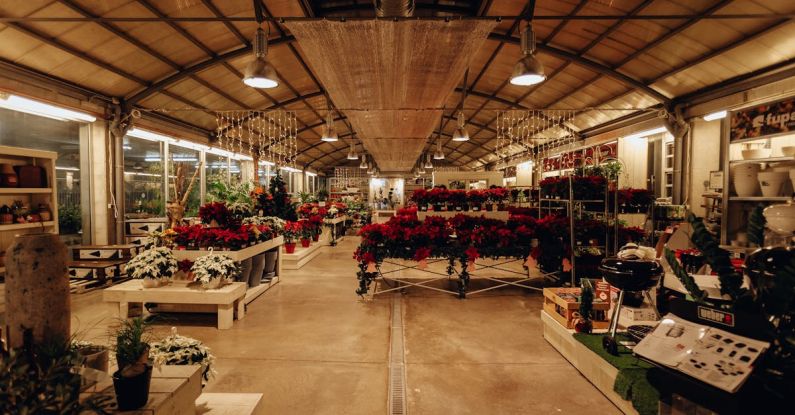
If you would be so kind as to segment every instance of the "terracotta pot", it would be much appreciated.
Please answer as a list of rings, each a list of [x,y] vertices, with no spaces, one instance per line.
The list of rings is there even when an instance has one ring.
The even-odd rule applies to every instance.
[[[18,187],[18,177],[12,165],[8,164],[0,164],[0,187]]]
[[[293,241],[292,243],[286,243],[284,244],[285,250],[287,254],[291,254],[295,252],[296,245]]]
[[[304,248],[306,248],[310,246],[310,244],[311,240],[307,238],[302,238],[301,241],[301,246]]]

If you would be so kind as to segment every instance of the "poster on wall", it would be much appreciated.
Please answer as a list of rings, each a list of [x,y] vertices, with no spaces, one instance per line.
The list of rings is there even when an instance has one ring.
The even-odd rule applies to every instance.
[[[768,136],[791,132],[795,132],[795,98],[789,99],[769,104],[761,105],[734,112],[731,115],[731,122],[730,141],[742,140],[756,138],[762,138]]]

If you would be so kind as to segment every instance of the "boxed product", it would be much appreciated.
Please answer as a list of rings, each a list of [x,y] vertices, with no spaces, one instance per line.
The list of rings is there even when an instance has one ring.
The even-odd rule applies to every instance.
[[[562,325],[568,329],[573,329],[575,324],[575,313],[579,312],[581,288],[559,288],[544,288],[544,309],[548,314]],[[610,306],[608,302],[601,300],[597,292],[597,286],[594,290],[593,311],[594,316],[592,321],[594,329],[604,329],[608,327],[609,322],[607,312]]]

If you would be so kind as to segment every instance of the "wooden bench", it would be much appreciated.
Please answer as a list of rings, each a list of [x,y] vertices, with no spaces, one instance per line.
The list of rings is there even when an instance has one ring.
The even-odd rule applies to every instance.
[[[230,283],[218,289],[206,290],[192,286],[177,284],[154,288],[143,288],[141,280],[135,279],[103,290],[103,301],[117,304],[118,318],[128,318],[129,303],[153,303],[210,305],[216,306],[218,317],[218,329],[228,329],[233,326],[234,314],[236,308],[238,321],[245,317],[245,307],[246,283],[240,282]]]

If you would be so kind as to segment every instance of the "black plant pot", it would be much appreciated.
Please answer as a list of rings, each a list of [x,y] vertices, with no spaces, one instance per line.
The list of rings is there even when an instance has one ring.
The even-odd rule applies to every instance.
[[[145,371],[138,375],[131,377],[122,377],[119,370],[113,374],[113,380],[118,409],[124,411],[137,409],[142,407],[147,404],[148,399],[153,366],[147,365]]]

